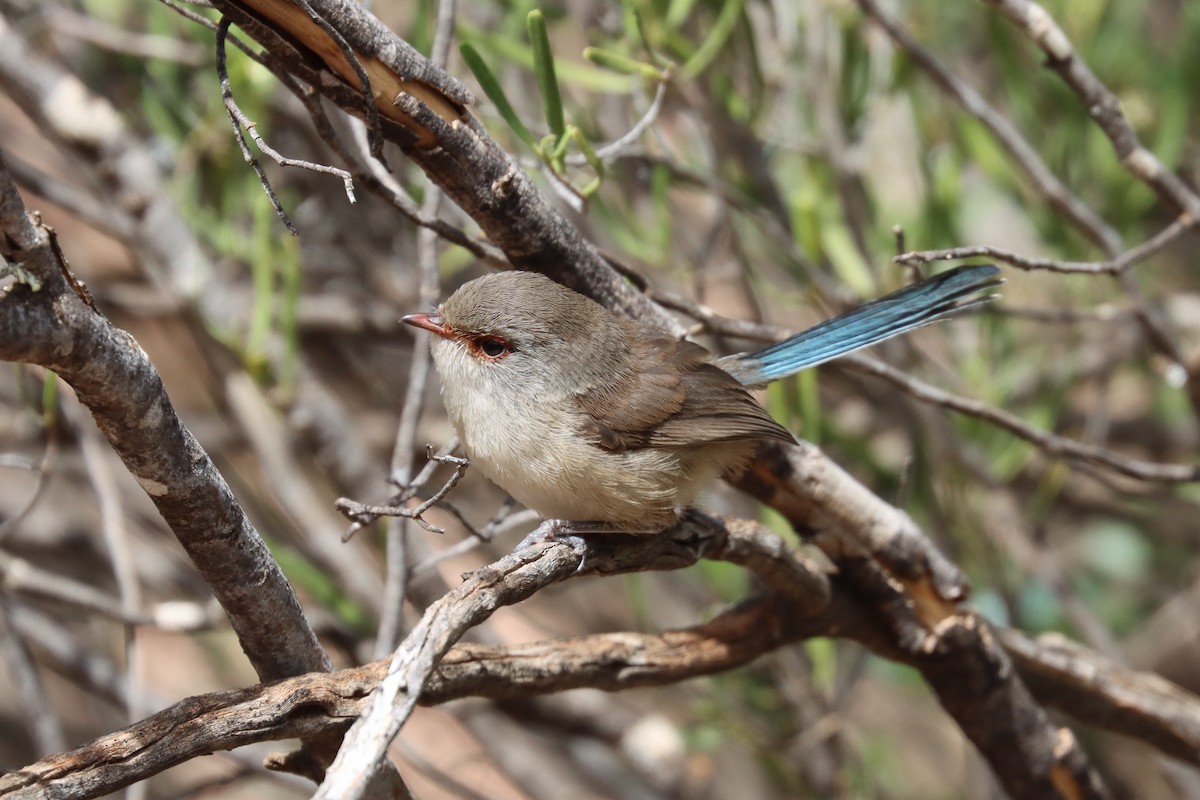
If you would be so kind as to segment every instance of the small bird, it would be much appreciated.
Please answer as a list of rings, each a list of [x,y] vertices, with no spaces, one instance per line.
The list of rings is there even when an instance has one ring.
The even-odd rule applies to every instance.
[[[933,322],[993,298],[979,293],[1002,282],[994,265],[960,267],[909,286],[758,351],[717,358],[701,346],[621,316],[536,272],[510,271],[486,275],[460,286],[435,312],[406,315],[402,322],[433,332],[432,350],[445,407],[472,464],[524,505],[551,519],[567,521],[577,530],[659,531],[673,523],[709,482],[744,468],[763,439],[794,443],[794,437],[755,402],[748,390]]]

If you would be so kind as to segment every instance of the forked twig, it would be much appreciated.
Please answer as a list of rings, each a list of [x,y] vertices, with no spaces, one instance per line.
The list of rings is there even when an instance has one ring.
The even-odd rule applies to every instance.
[[[234,100],[226,63],[225,42],[232,21],[227,17],[223,17],[217,27],[216,48],[216,67],[220,83],[222,98],[233,126],[236,140],[245,160],[255,172],[277,215],[293,236],[299,234],[270,184],[260,164],[252,154],[242,132],[244,128],[261,151],[281,166],[297,167],[315,172],[334,175],[342,178],[349,202],[356,202],[351,174],[346,170],[309,161],[285,157],[267,144],[257,129],[257,124],[248,118]]]
[[[415,496],[418,481],[414,482],[391,500],[389,505],[364,504],[347,498],[339,498],[335,503],[335,508],[354,523],[342,538],[346,542],[360,529],[369,525],[382,516],[400,517],[413,520],[424,529],[433,533],[444,533],[444,529],[424,520],[422,515],[449,494],[465,474],[471,462],[466,458],[433,452],[433,445],[427,445],[426,452],[431,465],[444,464],[454,465],[454,472],[434,494],[413,509],[401,504]]]

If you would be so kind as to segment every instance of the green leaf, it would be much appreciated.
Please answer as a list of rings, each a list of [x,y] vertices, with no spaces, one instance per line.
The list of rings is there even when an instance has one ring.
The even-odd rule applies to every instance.
[[[563,61],[555,64],[556,73],[561,81],[584,90],[614,94],[630,94],[633,87],[626,77],[591,65]],[[485,30],[460,22],[457,28],[460,37],[467,39],[487,53],[510,61],[532,70],[534,63],[532,51],[523,40]]]
[[[58,380],[58,374],[47,368],[42,385],[42,413],[43,423],[46,427],[50,427],[56,423],[57,412]]]
[[[614,52],[594,47],[584,48],[583,54],[586,59],[600,66],[622,74],[634,74],[643,76],[652,80],[661,81],[665,78],[663,71],[653,66]]]
[[[498,79],[475,48],[469,42],[460,42],[459,48],[464,61],[475,77],[486,95],[496,108],[500,115],[519,138],[532,147],[535,143],[534,136],[520,119],[507,97]]]
[[[586,136],[577,126],[571,126],[571,137],[585,158],[587,162],[596,174],[598,178],[603,178],[605,174],[605,167]]]
[[[685,22],[692,13],[696,4],[696,0],[671,0],[664,19],[664,25],[670,29],[676,29]]]
[[[724,46],[741,16],[745,0],[726,0],[717,19],[710,30],[708,35],[697,50],[688,58],[681,68],[681,74],[684,78],[693,79],[706,69]]]
[[[555,70],[555,66],[544,16],[539,9],[530,12],[527,18],[527,26],[533,57],[534,72],[542,98],[545,118],[550,131],[561,138],[565,132],[565,123],[563,105]]]

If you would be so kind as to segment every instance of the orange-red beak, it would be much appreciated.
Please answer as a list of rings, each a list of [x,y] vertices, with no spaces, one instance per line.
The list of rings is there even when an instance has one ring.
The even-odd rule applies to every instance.
[[[450,339],[458,338],[456,332],[451,328],[447,326],[444,317],[439,313],[420,313],[403,316],[401,321],[412,326],[425,329],[445,338]]]

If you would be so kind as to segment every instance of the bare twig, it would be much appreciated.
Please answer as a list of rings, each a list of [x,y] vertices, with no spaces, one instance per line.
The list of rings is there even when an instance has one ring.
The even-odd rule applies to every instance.
[[[442,562],[463,554],[508,533],[512,530],[522,528],[540,520],[540,515],[535,511],[526,509],[514,514],[510,513],[514,502],[510,498],[496,515],[479,531],[471,531],[472,535],[449,547],[435,553],[412,567],[411,572],[414,577],[422,574],[432,569]]]
[[[1047,166],[1034,149],[1009,120],[995,109],[976,91],[956,76],[913,38],[894,17],[884,11],[875,0],[857,0],[859,7],[885,31],[888,35],[945,93],[959,104],[965,112],[985,126],[1031,181],[1034,187],[1049,203],[1093,241],[1109,256],[1115,256],[1122,248],[1120,235],[1080,199],[1071,192]]]
[[[339,516],[327,506],[328,502],[296,456],[295,444],[286,422],[271,404],[260,386],[243,370],[234,370],[223,376],[224,397],[232,419],[241,430],[269,482],[271,494],[292,521],[299,540],[317,565],[340,585],[345,593],[363,607],[377,613],[381,611],[382,583],[375,570],[373,560],[365,558],[360,548],[344,546],[335,534],[342,524]]]
[[[45,287],[40,291],[6,292],[0,305],[0,358],[49,367],[72,386],[128,469],[138,480],[225,608],[253,665],[264,679],[328,668],[330,664],[303,615],[287,581],[206,453],[178,418],[145,352],[75,293],[64,274],[66,270],[47,230],[36,224],[0,162],[0,252],[20,251],[25,266],[36,273]]]
[[[184,6],[174,0],[156,0],[184,18],[216,32],[219,28],[219,23]],[[233,33],[229,33],[227,37],[230,42],[247,56],[258,63],[263,64],[263,60],[259,53],[246,44],[242,39]],[[213,7],[206,3],[199,3],[194,0],[184,0],[191,4],[209,8]]]
[[[919,400],[937,405],[987,421],[1036,446],[1048,455],[1096,464],[1121,474],[1141,480],[1168,483],[1182,483],[1200,480],[1200,465],[1158,463],[1124,457],[1108,449],[1039,430],[1012,414],[979,401],[955,395],[928,384],[876,359],[853,353],[837,362],[884,379]],[[785,329],[744,320],[729,320],[700,304],[695,303],[679,295],[657,291],[653,296],[668,307],[676,309],[701,322],[704,329],[728,335],[763,341],[776,341],[792,334]],[[1102,314],[1100,320],[1108,321],[1107,315]]]
[[[399,516],[388,519],[386,538],[386,573],[383,609],[374,648],[375,657],[380,658],[393,651],[401,639],[401,627],[409,577],[409,531],[406,517]],[[427,346],[414,347],[404,402],[393,448],[390,471],[391,477],[398,485],[405,486],[411,481],[413,454],[419,423],[424,411],[425,392],[431,369],[431,352]],[[438,270],[438,242],[436,232],[426,226],[418,230],[417,241],[420,288],[418,294],[422,306],[434,306],[441,292]],[[455,15],[455,3],[451,0],[439,2],[431,60],[440,66],[444,66],[450,47]],[[421,210],[421,216],[432,219],[437,219],[444,195],[436,185],[429,185]],[[425,522],[418,516],[418,525]]]
[[[47,480],[53,471],[59,452],[59,435],[54,425],[49,424],[45,426],[46,436],[46,443],[40,459],[36,464],[30,463],[25,467],[35,474],[35,484],[23,503],[12,515],[0,522],[0,544],[4,543],[11,533],[18,528],[21,523],[36,506],[46,487]],[[44,380],[58,380],[52,373],[47,372]],[[13,467],[11,463],[4,466]]]
[[[1029,0],[984,0],[987,4],[1001,12],[1044,52],[1047,58],[1046,66],[1058,74],[1077,95],[1087,112],[1109,139],[1121,164],[1130,174],[1150,187],[1159,197],[1192,220],[1200,218],[1200,196],[1144,147],[1122,111],[1117,97],[1091,70],[1084,60],[1076,54],[1067,35],[1051,16],[1038,4]]]
[[[656,87],[654,98],[644,114],[626,133],[610,143],[595,148],[595,154],[601,161],[610,162],[620,157],[630,149],[655,122],[661,109],[669,79],[667,75]],[[566,157],[565,162],[571,166],[582,167],[588,164],[587,157],[579,153],[573,153]]]
[[[82,408],[74,403],[67,412],[80,432],[79,441],[88,475],[99,501],[104,539],[112,565],[120,600],[120,609],[124,618],[125,656],[126,681],[129,688],[128,702],[125,711],[130,722],[140,718],[145,710],[138,701],[137,681],[141,668],[137,638],[137,618],[142,616],[142,594],[132,549],[124,506],[119,493],[110,461],[115,459],[103,446],[98,433],[85,417]]]
[[[117,621],[129,625],[146,624],[152,621],[138,611],[125,608],[121,600],[77,580],[45,570],[24,559],[0,553],[0,588],[14,594],[46,599],[66,605],[81,612]]]
[[[386,164],[383,154],[383,138],[379,110],[375,98],[370,77],[364,65],[340,31],[306,0],[294,0],[307,13],[310,18],[337,46],[346,62],[350,66],[359,82],[362,101],[366,117],[367,132],[371,156],[385,166]]]
[[[114,26],[97,17],[81,14],[63,7],[51,6],[46,8],[45,13],[48,25],[55,34],[80,39],[101,48],[133,57],[174,62],[191,66],[198,66],[204,63],[207,55],[201,47],[174,37],[128,31]]]
[[[400,505],[378,505],[364,504],[345,498],[339,498],[334,505],[339,511],[354,523],[350,530],[344,535],[343,540],[348,539],[353,533],[369,524],[380,516],[395,516],[414,520],[426,530],[435,533],[444,533],[443,529],[424,520],[422,515],[446,496],[459,482],[469,466],[468,459],[446,455],[434,454],[432,445],[427,445],[427,456],[431,464],[451,464],[454,468],[453,473],[431,497],[411,509]],[[402,494],[406,500],[414,496],[416,490],[410,484]]]
[[[244,158],[256,173],[265,192],[280,219],[292,235],[299,234],[276,195],[260,165],[251,153],[242,133],[244,127],[261,151],[281,166],[292,166],[315,172],[335,175],[342,179],[349,202],[356,202],[351,175],[344,169],[286,157],[268,145],[257,130],[257,123],[251,121],[239,108],[234,100],[226,65],[225,41],[231,21],[223,17],[218,26],[216,40],[217,53],[216,64],[223,101],[233,125],[235,136]]]
[[[53,711],[43,687],[36,667],[22,639],[14,629],[10,613],[11,603],[0,593],[0,658],[12,683],[15,698],[24,714],[30,735],[38,751],[42,753],[55,753],[65,748],[66,740],[57,716]]]
[[[916,379],[878,360],[858,355],[851,355],[842,360],[858,370],[879,377],[900,388],[915,398],[987,421],[1033,444],[1049,456],[1064,458],[1100,465],[1121,474],[1140,480],[1167,483],[1187,483],[1200,480],[1200,465],[1158,463],[1125,457],[1105,448],[1038,430],[1011,413],[975,400],[951,394]]]
[[[1033,270],[1043,270],[1060,273],[1113,274],[1121,273],[1152,256],[1179,238],[1200,223],[1200,219],[1182,216],[1171,223],[1153,237],[1109,260],[1098,262],[1083,262],[1025,256],[1002,249],[985,245],[960,247],[938,250],[904,252],[894,258],[895,262],[908,265],[919,265],[939,261],[955,260],[983,256],[998,260],[1020,269]]]
[[[360,775],[371,772],[384,758],[388,745],[411,713],[436,664],[453,643],[472,627],[488,617],[497,608],[523,599],[543,586],[574,574],[581,564],[579,554],[554,544],[519,551],[478,572],[429,608],[421,621],[392,656],[387,673],[372,693],[362,714],[347,733],[343,746],[314,797],[318,800],[341,799],[350,800],[361,796],[363,785]]]

